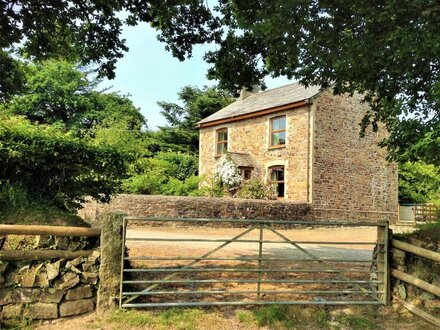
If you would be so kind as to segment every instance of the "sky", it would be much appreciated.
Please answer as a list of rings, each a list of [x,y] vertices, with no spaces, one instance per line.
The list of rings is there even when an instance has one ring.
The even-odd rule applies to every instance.
[[[206,75],[209,65],[203,61],[203,55],[211,46],[197,46],[193,52],[193,57],[182,62],[172,56],[165,48],[165,44],[159,42],[156,38],[156,31],[144,22],[136,26],[124,26],[122,36],[130,50],[118,61],[116,71],[116,78],[112,80],[104,80],[99,87],[111,87],[109,91],[117,91],[123,94],[131,94],[130,98],[136,107],[140,108],[142,113],[147,118],[147,124],[150,129],[166,125],[166,121],[160,113],[161,108],[157,105],[157,101],[178,102],[177,94],[183,86],[191,85],[201,87],[205,85],[212,86],[217,82],[207,79]],[[268,88],[273,88],[290,83],[286,78],[279,78],[273,79],[269,78],[265,81]]]

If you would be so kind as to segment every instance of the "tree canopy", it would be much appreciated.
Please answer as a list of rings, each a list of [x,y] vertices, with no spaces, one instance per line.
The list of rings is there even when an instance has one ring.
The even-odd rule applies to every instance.
[[[49,124],[60,123],[69,129],[89,129],[103,124],[111,118],[112,120],[125,118],[127,130],[139,130],[145,123],[145,119],[140,112],[126,96],[115,93],[100,92],[95,89],[99,81],[89,76],[88,72],[79,68],[74,64],[65,60],[48,60],[35,64],[22,64],[24,71],[24,86],[22,90],[3,103],[0,107],[12,114],[24,116],[31,121],[41,124]]]
[[[54,57],[96,65],[101,76],[114,77],[115,64],[127,48],[121,36],[123,24],[134,25],[142,21],[150,24],[159,31],[158,39],[166,43],[166,49],[181,60],[192,55],[192,48],[197,44],[214,43],[219,47],[205,55],[205,60],[213,65],[207,74],[210,78],[219,80],[221,88],[236,93],[244,86],[263,85],[266,75],[281,76],[299,80],[305,85],[317,84],[323,87],[333,86],[335,93],[362,93],[373,108],[361,124],[365,127],[372,123],[375,128],[378,120],[384,122],[393,135],[385,142],[395,159],[408,147],[407,136],[415,121],[424,127],[412,135],[411,143],[416,142],[419,147],[416,154],[406,154],[413,160],[422,159],[439,165],[432,151],[438,151],[439,137],[435,135],[439,128],[440,70],[440,7],[437,0],[338,1],[328,0],[262,0],[254,1],[220,0],[213,5],[199,0],[140,1],[136,0],[102,1],[25,1],[3,1],[0,17],[0,69],[9,76],[0,78],[0,99],[8,98],[21,88],[20,67],[10,52],[15,49],[22,56],[38,61]]]
[[[122,186],[122,181],[128,177],[129,164],[138,158],[149,154],[141,129],[145,123],[144,117],[126,96],[116,94],[96,91],[97,80],[89,79],[89,75],[74,64],[63,60],[46,60],[38,63],[19,63],[24,73],[23,87],[19,92],[0,104],[0,162],[2,166],[0,172],[0,193],[6,202],[18,192],[30,200],[49,205],[65,210],[72,210],[79,207],[85,196],[91,196],[99,201],[108,201],[111,195],[119,192]]]
[[[0,100],[6,99],[20,89],[20,77],[22,73],[15,59],[15,54],[37,62],[48,59],[60,58],[97,67],[100,76],[114,79],[117,60],[123,57],[123,53],[128,50],[125,41],[121,36],[123,25],[134,25],[140,22],[151,22],[161,15],[165,15],[167,20],[172,19],[168,11],[168,6],[186,7],[190,15],[195,14],[194,22],[195,26],[210,17],[209,10],[197,0],[185,1],[176,0],[168,1],[114,0],[67,1],[51,0],[21,0],[19,1],[3,1],[0,5],[0,69],[4,72],[8,72],[8,77],[1,76],[0,81]],[[204,41],[203,34],[196,38]],[[12,77],[16,77],[16,84],[12,83]]]
[[[199,145],[199,132],[196,126],[197,122],[206,117],[221,109],[234,101],[230,93],[215,87],[206,87],[200,88],[192,86],[184,86],[178,94],[179,99],[183,105],[162,101],[157,103],[162,109],[161,113],[167,121],[169,126],[160,127],[158,131],[152,134],[162,143],[162,148],[174,150],[187,151],[191,153],[197,154]]]
[[[114,77],[114,70],[117,59],[122,57],[127,48],[120,36],[122,30],[123,20],[118,17],[118,13],[137,1],[110,1],[96,0],[86,1],[30,0],[22,0],[20,1],[2,1],[0,16],[0,49],[7,49],[16,47],[22,55],[38,60],[60,57],[74,61],[80,60],[84,63],[99,65],[101,74],[110,78]]]

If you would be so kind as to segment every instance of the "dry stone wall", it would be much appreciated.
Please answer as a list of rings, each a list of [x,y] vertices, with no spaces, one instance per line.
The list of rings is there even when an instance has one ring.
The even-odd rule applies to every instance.
[[[409,253],[393,248],[391,258],[391,267],[436,286],[440,288],[440,264],[427,260]],[[415,306],[422,308],[437,317],[440,317],[440,298],[413,285],[404,282],[398,279],[392,278],[391,285],[391,290],[394,296],[396,296]],[[436,252],[440,253],[440,239],[432,240],[425,238],[407,237],[396,237],[399,239],[404,239],[409,243],[416,246]],[[405,314],[409,312],[396,303],[396,308],[398,308],[400,313]]]
[[[77,258],[72,260],[60,259],[54,259],[46,261],[0,261],[0,305],[1,319],[53,319],[81,314],[94,311],[96,303],[96,297],[99,279],[100,257],[100,250],[94,250],[91,256]],[[56,238],[41,236],[37,237],[9,236],[6,240],[5,245],[13,245],[15,240],[19,244],[18,249],[49,249],[68,250],[96,249],[100,241],[96,238]]]
[[[117,196],[108,204],[101,204],[91,201],[85,204],[83,209],[79,211],[79,215],[91,224],[99,223],[98,217],[107,212],[121,212],[131,216],[137,216],[141,217],[152,216],[195,218],[220,218],[286,220],[324,220],[367,221],[377,222],[382,221],[394,221],[397,213],[367,212],[315,209],[312,205],[305,203],[296,203],[285,201],[257,200],[246,199],[224,198],[189,197],[121,194]]]

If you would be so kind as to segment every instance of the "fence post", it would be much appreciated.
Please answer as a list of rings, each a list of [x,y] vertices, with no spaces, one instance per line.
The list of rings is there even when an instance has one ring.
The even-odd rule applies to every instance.
[[[257,300],[260,300],[261,295],[260,293],[261,289],[262,271],[261,273],[262,262],[263,242],[263,236],[264,226],[265,225],[261,224],[259,226],[259,251],[258,266],[259,270],[258,274],[257,293]]]
[[[383,283],[379,284],[378,287],[379,291],[384,291],[380,295],[382,302],[386,305],[390,305],[390,274],[389,259],[389,229],[388,224],[377,227],[377,243],[383,243],[383,245],[379,245],[379,248],[377,256],[377,264],[379,272],[378,275],[378,280]]]
[[[123,237],[122,236],[122,225],[125,214],[123,213],[107,213],[102,216],[101,247],[101,264],[99,272],[100,283],[99,284],[97,299],[97,312],[105,312],[117,306],[119,295],[121,272],[121,254]]]

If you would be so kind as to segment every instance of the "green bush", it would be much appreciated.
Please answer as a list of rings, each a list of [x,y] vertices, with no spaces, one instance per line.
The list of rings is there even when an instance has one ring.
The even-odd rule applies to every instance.
[[[199,196],[214,197],[224,197],[225,195],[225,189],[222,183],[221,179],[215,176],[213,176],[206,180],[201,179],[202,184],[199,191]]]
[[[162,192],[164,195],[187,196],[192,196],[197,195],[198,187],[200,180],[197,176],[192,176],[182,181],[175,178],[170,178],[167,184],[163,185]]]
[[[9,209],[15,209],[24,207],[29,205],[29,199],[26,190],[19,187],[12,186],[9,182],[5,181],[0,181],[0,209],[4,210]]]
[[[158,194],[182,196],[193,195],[198,195],[198,189],[199,179],[196,175],[197,171],[197,158],[193,156],[185,154],[173,152],[161,152],[152,158],[141,158],[132,164],[130,171],[133,176],[123,182],[123,191],[130,193],[143,194]]]
[[[192,176],[197,175],[198,169],[198,159],[190,154],[186,154],[178,152],[160,152],[154,157],[159,160],[166,161],[168,165],[169,176],[177,179],[183,181]]]
[[[13,186],[19,194],[15,197],[8,193],[10,199],[21,199],[24,193],[31,199],[44,201],[61,209],[73,210],[79,207],[84,200],[85,196],[90,196],[99,201],[105,202],[120,188],[121,180],[126,174],[126,155],[113,148],[93,145],[87,141],[78,138],[58,127],[52,126],[35,125],[20,117],[10,117],[0,113],[0,177],[0,182],[6,190]]]
[[[237,193],[236,197],[250,199],[265,199],[276,200],[276,194],[274,186],[272,184],[264,183],[259,177],[254,177],[249,180],[242,183]]]
[[[408,202],[425,203],[429,202],[440,205],[440,172],[439,168],[431,164],[426,164],[422,162],[407,162],[399,165],[399,202]]]
[[[137,175],[130,178],[124,181],[123,186],[123,191],[128,193],[137,194],[150,194],[148,195],[160,194],[162,191],[162,187],[164,183],[164,178],[156,175],[155,173],[147,173],[145,174]]]

